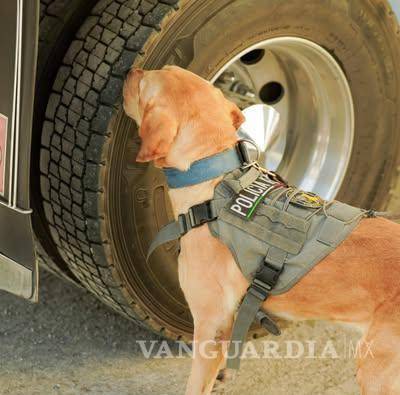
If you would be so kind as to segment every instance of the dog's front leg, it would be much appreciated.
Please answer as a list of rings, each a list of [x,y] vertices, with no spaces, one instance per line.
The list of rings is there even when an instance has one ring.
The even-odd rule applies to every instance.
[[[210,393],[216,380],[219,370],[225,366],[226,352],[230,338],[235,314],[239,302],[248,286],[247,282],[236,265],[228,248],[210,234],[207,227],[201,227],[193,230],[181,240],[181,253],[179,257],[179,278],[181,287],[184,293],[193,317],[194,327],[194,339],[192,368],[187,388],[186,395],[206,395]]]
[[[193,351],[193,355],[192,368],[187,387],[186,395],[206,395],[210,394],[213,388],[220,369],[224,367],[227,345],[230,337],[231,329],[229,322],[221,322],[221,316],[218,321],[211,318],[202,321],[195,325]]]
[[[226,289],[221,287],[221,280],[217,278],[216,273],[212,274],[204,270],[205,266],[203,262],[194,262],[190,260],[182,261],[180,258],[179,267],[179,274],[181,286],[191,311],[194,323],[193,356],[191,373],[187,386],[186,395],[206,395],[210,394],[220,369],[224,367],[227,348],[231,333],[234,318],[235,304],[230,302],[226,295]]]
[[[234,316],[234,310],[230,311],[227,306],[221,293],[216,292],[217,285],[207,278],[202,282],[202,277],[194,276],[188,277],[191,279],[183,284],[183,289],[189,304],[192,313],[194,324],[193,355],[191,371],[187,386],[186,395],[206,395],[210,394],[212,390],[220,369],[224,367],[228,344],[231,334]]]

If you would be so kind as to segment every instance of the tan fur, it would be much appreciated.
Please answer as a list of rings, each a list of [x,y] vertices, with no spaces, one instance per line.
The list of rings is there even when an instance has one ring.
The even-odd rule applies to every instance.
[[[263,307],[269,311],[298,319],[319,319],[344,322],[364,328],[364,337],[372,346],[373,355],[358,361],[358,379],[363,395],[400,395],[400,226],[384,219],[365,219],[345,241],[286,294],[269,298]],[[244,119],[237,107],[225,99],[219,90],[192,73],[178,68],[169,66],[157,71],[132,71],[127,78],[124,90],[124,108],[141,126],[142,146],[137,159],[141,161],[155,160],[156,167],[166,166],[187,169],[193,161],[214,154],[234,145],[237,139],[236,130]],[[191,231],[182,238],[179,260],[179,280],[193,316],[195,328],[195,348],[207,343],[207,351],[217,353],[214,359],[203,359],[199,353],[195,353],[186,395],[210,394],[218,373],[224,365],[224,343],[212,344],[209,340],[229,340],[236,308],[248,285],[227,247],[211,235],[206,224]],[[169,191],[175,215],[186,212],[189,207],[212,197],[218,179],[189,187]]]

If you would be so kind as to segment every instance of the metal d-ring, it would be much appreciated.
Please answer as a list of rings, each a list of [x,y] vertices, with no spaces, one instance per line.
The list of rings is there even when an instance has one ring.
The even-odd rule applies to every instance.
[[[253,140],[249,139],[242,138],[238,141],[248,143],[254,147],[256,149],[257,155],[255,162],[258,162],[261,156],[259,147],[257,145]]]

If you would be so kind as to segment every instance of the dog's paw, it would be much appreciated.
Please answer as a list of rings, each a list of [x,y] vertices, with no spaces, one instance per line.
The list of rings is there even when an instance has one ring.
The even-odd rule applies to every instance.
[[[219,380],[216,380],[216,381],[213,388],[211,392],[211,394],[223,395],[227,394],[227,392],[226,383],[223,382]]]
[[[228,394],[229,386],[229,384],[233,381],[235,377],[236,371],[229,369],[221,369],[218,375],[212,391],[212,394]]]

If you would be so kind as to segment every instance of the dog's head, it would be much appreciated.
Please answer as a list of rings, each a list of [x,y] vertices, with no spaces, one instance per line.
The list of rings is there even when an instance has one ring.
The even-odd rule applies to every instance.
[[[144,71],[140,69],[134,69],[130,71],[124,85],[124,108],[127,115],[135,120],[139,127],[139,133],[142,140],[141,147],[136,159],[139,162],[155,161],[156,166],[161,167],[168,166],[186,170],[193,161],[212,154],[233,145],[237,139],[236,131],[244,120],[242,113],[236,105],[226,99],[220,91],[207,81],[188,71],[175,66],[165,66],[162,70]]]

